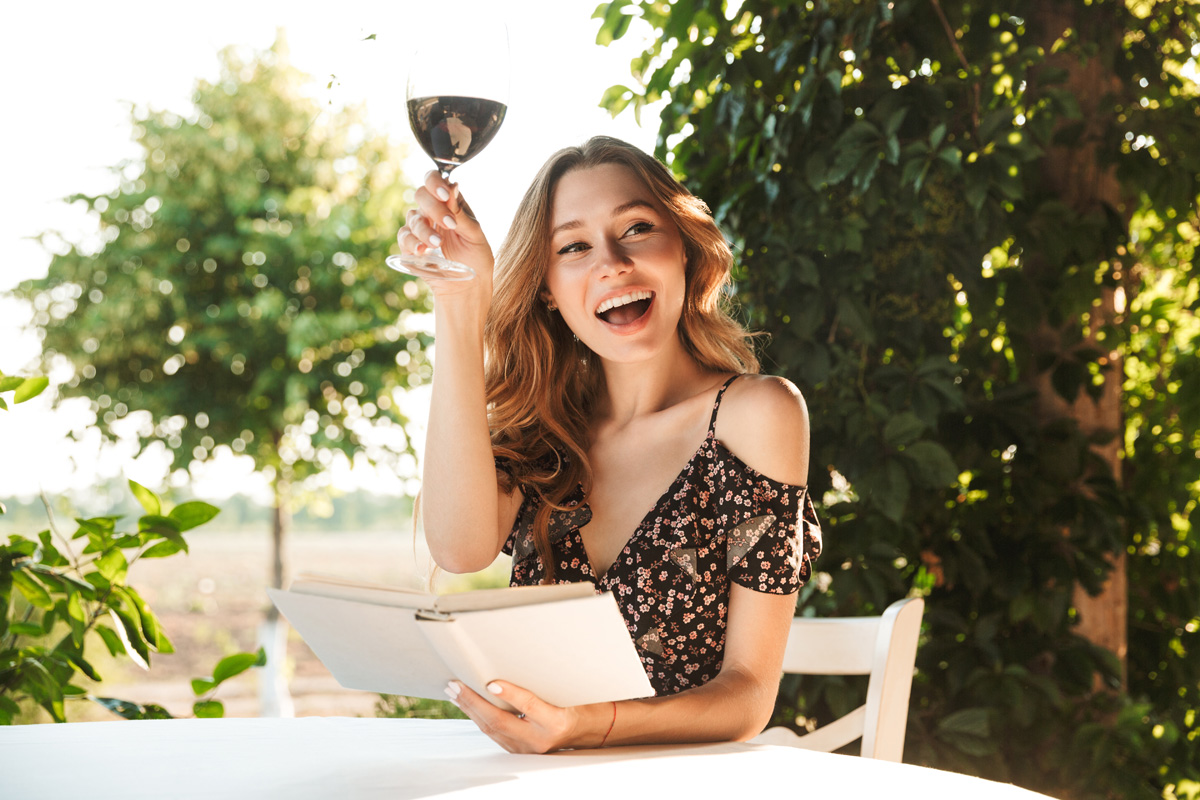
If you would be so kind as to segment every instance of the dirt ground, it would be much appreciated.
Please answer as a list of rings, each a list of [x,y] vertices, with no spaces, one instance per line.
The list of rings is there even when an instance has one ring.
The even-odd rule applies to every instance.
[[[256,649],[258,629],[269,602],[264,590],[269,576],[269,533],[189,533],[190,554],[141,561],[132,566],[128,579],[158,615],[177,652],[155,656],[147,672],[125,659],[110,659],[99,640],[89,644],[88,653],[105,681],[88,688],[96,694],[143,703],[158,703],[177,716],[191,716],[192,678],[207,677],[219,659],[234,652]],[[393,585],[424,588],[427,553],[414,553],[411,533],[347,533],[294,535],[292,543],[292,574],[311,572]],[[378,694],[342,689],[294,631],[289,630],[285,673],[296,716],[374,716]],[[226,717],[259,717],[258,670],[252,670],[221,685],[215,697],[225,704]],[[488,571],[472,576],[441,576],[437,581],[438,592],[505,584],[507,566],[499,561]],[[111,714],[93,703],[74,703],[68,707],[68,718],[77,721],[115,719]]]

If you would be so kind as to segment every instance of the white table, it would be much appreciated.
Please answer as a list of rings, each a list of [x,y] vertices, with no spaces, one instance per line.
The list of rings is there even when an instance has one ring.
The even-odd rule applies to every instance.
[[[471,722],[311,717],[294,719],[206,719],[58,724],[0,728],[0,798],[7,800],[51,798],[262,798],[357,800],[371,798],[556,798],[603,797],[609,800],[652,798],[765,798],[911,798],[922,800],[1033,800],[1045,797],[1013,786],[926,768],[775,746],[731,744],[610,748],[539,756],[508,754],[480,733]]]

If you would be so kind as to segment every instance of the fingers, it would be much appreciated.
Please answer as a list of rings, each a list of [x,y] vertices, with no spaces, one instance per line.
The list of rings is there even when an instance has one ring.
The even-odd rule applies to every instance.
[[[505,681],[495,680],[488,684],[487,688],[489,692],[501,698],[527,718],[544,719],[547,715],[546,711],[556,708],[546,703],[529,691]]]
[[[415,193],[416,208],[410,209],[407,213],[404,227],[398,232],[397,240],[403,252],[421,253],[430,248],[441,247],[443,237],[447,231],[457,231],[460,225],[460,218],[465,218],[469,227],[474,220],[464,215],[457,186],[449,184],[437,171],[431,171],[426,175],[425,182]],[[471,240],[477,237],[467,236]]]
[[[529,692],[506,682],[496,681],[488,684],[488,691],[501,697],[519,712],[515,713],[500,709],[461,682],[451,681],[446,690],[447,696],[487,735],[511,753],[545,753],[560,747],[564,729],[563,710],[544,702]]]

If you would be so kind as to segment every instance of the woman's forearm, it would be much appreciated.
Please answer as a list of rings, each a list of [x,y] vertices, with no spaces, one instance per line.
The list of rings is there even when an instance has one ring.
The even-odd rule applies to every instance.
[[[485,310],[471,307],[476,301],[468,295],[447,298],[435,317],[436,361],[424,457],[421,517],[431,554],[440,567],[452,572],[470,572],[485,568],[496,557],[500,545],[497,529],[498,490],[487,419],[484,383],[484,352],[482,326]]]
[[[579,707],[580,718],[578,731],[571,737],[568,747],[597,747],[603,739],[605,746],[640,744],[727,741],[745,741],[759,734],[769,722],[778,688],[778,675],[769,680],[734,669],[727,669],[707,684],[675,695],[617,702],[615,717],[613,703],[602,703]]]

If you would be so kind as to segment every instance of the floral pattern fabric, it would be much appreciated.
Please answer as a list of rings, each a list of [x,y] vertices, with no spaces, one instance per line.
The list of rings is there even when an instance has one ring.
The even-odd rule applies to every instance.
[[[756,591],[781,594],[794,593],[811,575],[812,563],[821,551],[821,531],[807,488],[782,484],[752,469],[726,448],[714,435],[720,401],[732,378],[718,391],[706,439],[649,513],[642,520],[611,567],[601,576],[594,573],[579,532],[592,518],[581,487],[567,500],[568,509],[551,514],[549,536],[556,563],[556,583],[591,582],[598,592],[613,592],[656,695],[672,694],[704,684],[716,676],[722,666],[731,581]],[[503,551],[513,556],[511,585],[540,584],[546,572],[533,544],[532,524],[542,500],[528,492]]]

